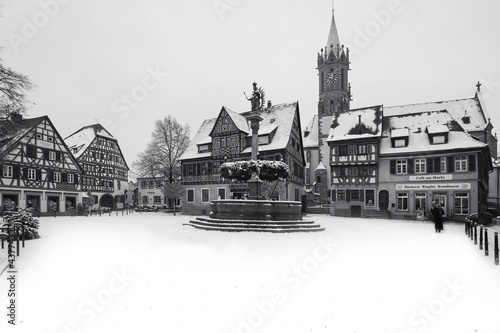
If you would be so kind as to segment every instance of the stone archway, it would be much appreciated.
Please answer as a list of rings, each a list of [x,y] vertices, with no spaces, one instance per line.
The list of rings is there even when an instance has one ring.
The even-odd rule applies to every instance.
[[[107,207],[111,209],[113,209],[114,203],[114,199],[112,195],[110,194],[103,194],[100,199],[99,202],[100,207]]]

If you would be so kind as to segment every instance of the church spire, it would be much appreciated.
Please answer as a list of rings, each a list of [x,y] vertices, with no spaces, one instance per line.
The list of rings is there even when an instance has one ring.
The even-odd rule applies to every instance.
[[[332,50],[335,54],[340,47],[340,43],[337,29],[334,16],[334,10],[332,7],[332,20],[330,29],[326,46],[326,51],[327,56]]]

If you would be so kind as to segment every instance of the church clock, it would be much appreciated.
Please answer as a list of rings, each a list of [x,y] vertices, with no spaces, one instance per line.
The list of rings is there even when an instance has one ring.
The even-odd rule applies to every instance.
[[[331,84],[336,83],[338,80],[338,74],[333,72],[330,72],[326,74],[326,83]]]

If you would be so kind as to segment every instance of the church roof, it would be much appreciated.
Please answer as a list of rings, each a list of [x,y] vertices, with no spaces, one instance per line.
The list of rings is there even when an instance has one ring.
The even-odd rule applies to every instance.
[[[302,135],[303,145],[304,148],[318,148],[318,118],[315,114],[310,122],[303,131]]]
[[[332,10],[332,20],[330,29],[326,46],[327,55],[332,50],[332,46],[334,53],[340,46],[340,42],[334,16],[334,12]]]

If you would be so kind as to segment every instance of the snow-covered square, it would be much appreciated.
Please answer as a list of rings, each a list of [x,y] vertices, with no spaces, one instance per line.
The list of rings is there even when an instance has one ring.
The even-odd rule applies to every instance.
[[[324,232],[303,234],[233,233],[203,231],[184,225],[191,217],[160,213],[136,213],[128,216],[110,216],[41,218],[40,239],[28,241],[17,261],[18,279],[17,284],[18,330],[29,332],[289,332],[389,333],[438,332],[497,333],[500,329],[499,305],[500,286],[500,267],[494,264],[492,243],[488,257],[464,234],[463,224],[447,224],[443,233],[435,233],[432,223],[394,220],[354,219],[317,215],[308,216],[327,228]],[[0,278],[3,314],[2,333],[7,326],[6,307],[7,273]]]

